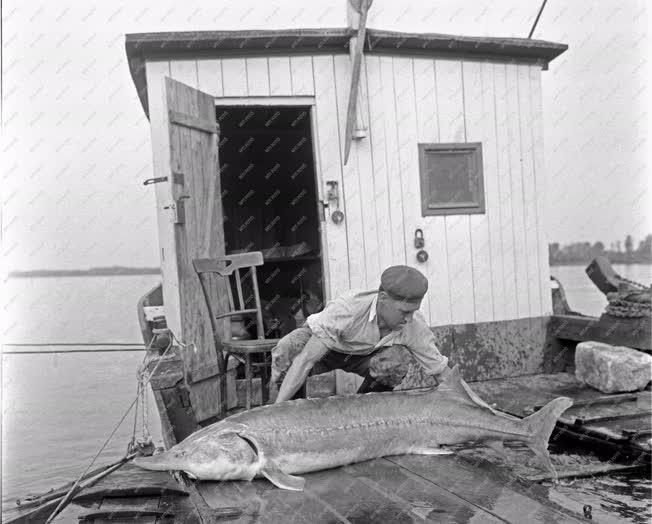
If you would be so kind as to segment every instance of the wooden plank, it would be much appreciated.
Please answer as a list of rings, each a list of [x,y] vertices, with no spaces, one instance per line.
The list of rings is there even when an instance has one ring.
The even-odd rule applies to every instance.
[[[315,90],[313,72],[312,58],[309,56],[290,56],[290,62],[292,86],[292,95],[315,95]]]
[[[530,101],[531,123],[530,130],[531,134],[530,139],[532,143],[532,157],[534,177],[534,184],[536,195],[536,214],[538,223],[537,236],[537,249],[539,261],[540,283],[541,313],[547,315],[552,314],[552,301],[549,278],[550,274],[548,251],[547,220],[547,207],[546,202],[547,196],[544,157],[541,74],[541,69],[535,65],[529,68],[529,84],[531,96]]]
[[[262,385],[261,378],[252,378],[252,388],[251,407],[262,405]],[[235,379],[235,385],[237,400],[237,406],[241,407],[246,406],[246,386],[247,382],[246,379]]]
[[[545,505],[532,497],[532,487],[528,490],[514,483],[512,478],[506,476],[496,469],[485,467],[475,467],[464,460],[449,456],[437,457],[429,457],[406,455],[389,459],[394,463],[432,482],[442,488],[491,514],[496,518],[509,522],[563,522],[576,523],[580,521],[561,509],[557,509],[549,503]]]
[[[373,197],[375,193],[375,174],[373,168],[373,155],[371,139],[367,137],[355,141],[356,154],[355,159],[357,163],[358,183],[358,190],[361,197],[361,211],[365,250],[365,273],[366,277],[364,285],[365,289],[375,289],[379,286],[381,273],[385,268],[380,266],[380,253],[385,250],[384,239],[378,237],[378,217],[376,201]],[[358,103],[358,111],[364,115],[364,120],[369,122],[369,107],[366,95],[367,91],[366,74],[366,65],[363,61],[360,82],[360,99]]]
[[[357,173],[358,149],[356,144],[352,153],[352,157],[348,163],[342,166],[342,183],[340,187],[340,199],[344,202],[345,212],[345,218],[342,224],[346,229],[349,278],[350,289],[365,289],[367,281],[365,232],[364,228],[362,208],[364,204],[360,186],[359,173]],[[333,68],[337,108],[338,126],[340,133],[340,159],[344,158],[344,149],[345,143],[343,136],[346,115],[347,93],[350,82],[350,69],[348,55],[335,55],[333,59]],[[336,374],[337,394],[348,394],[355,393],[361,382],[360,376],[339,370]]]
[[[386,156],[387,140],[385,135],[384,116],[385,109],[382,104],[383,90],[380,71],[380,58],[376,56],[365,56],[365,87],[367,91],[369,132],[369,138],[371,153],[373,193],[367,201],[372,200],[375,211],[376,225],[375,229],[379,248],[377,255],[379,268],[381,271],[393,264],[392,257],[392,231],[388,181],[389,176]],[[404,237],[400,237],[401,245]]]
[[[378,113],[385,116],[383,120],[386,143],[385,150],[388,182],[387,186],[389,194],[389,209],[391,232],[391,261],[392,265],[407,263],[406,245],[407,241],[403,225],[404,221],[403,212],[403,191],[399,167],[399,149],[395,92],[393,58],[384,56],[380,60],[380,79],[382,87],[381,107],[385,109]]]
[[[519,118],[520,111],[518,95],[518,87],[517,66],[513,64],[506,64],[506,106],[507,110],[506,117],[507,135],[509,144],[508,153],[511,182],[511,202],[513,223],[514,253],[515,265],[514,269],[516,292],[516,310],[517,318],[530,316],[530,273],[527,263],[527,232],[526,227],[523,194],[523,174],[520,153]]]
[[[189,115],[178,111],[170,110],[169,113],[169,119],[170,123],[182,126],[191,129],[201,131],[212,134],[215,134],[219,132],[219,126],[212,122]]]
[[[415,267],[428,276],[428,268],[426,264],[419,263],[416,258],[417,249],[414,244],[415,232],[417,228],[423,230],[426,221],[420,214],[420,203],[419,161],[417,143],[419,141],[417,115],[419,111],[416,105],[416,95],[415,91],[416,75],[412,58],[394,57],[393,62],[394,86],[395,92],[396,122],[398,145],[398,159],[399,163],[397,175],[401,178],[404,238],[407,257],[406,261],[407,265]],[[421,309],[427,323],[431,323],[429,293],[423,299]]]
[[[449,272],[451,304],[451,323],[467,323],[475,321],[474,295],[470,227],[469,215],[450,215],[444,217],[446,228],[446,242]],[[441,143],[458,142],[465,142],[465,128],[461,62],[454,60],[435,60],[439,137]]]
[[[204,92],[212,95],[216,97],[223,96],[222,71],[221,60],[217,59],[199,59],[197,62],[198,89]]]
[[[142,495],[140,496],[105,496],[102,500],[99,509],[101,513],[105,513],[115,511],[127,510],[149,512],[158,510],[160,500],[160,496],[150,496]]]
[[[508,95],[507,91],[506,68],[505,64],[493,64],[495,92],[496,142],[497,152],[497,169],[499,181],[499,203],[501,210],[501,218],[500,225],[501,229],[503,274],[504,290],[504,299],[503,303],[505,307],[503,320],[518,318],[515,259],[514,218],[513,213],[511,181],[512,177],[509,152],[511,145],[507,130],[508,113],[507,102]]]
[[[345,203],[345,219],[342,225],[346,226],[347,246],[349,257],[349,272],[350,288],[355,289],[364,289],[366,285],[366,274],[365,255],[366,251],[364,229],[362,214],[362,197],[359,184],[358,174],[355,166],[357,162],[357,147],[353,152],[353,160],[343,167],[343,180],[340,188],[341,196]],[[340,131],[342,131],[346,116],[347,91],[349,86],[350,76],[349,56],[341,55],[333,56],[337,106],[338,124]],[[340,142],[341,148],[339,157],[343,159],[344,149],[344,141],[341,137]]]
[[[430,256],[427,261],[418,265],[418,269],[422,269],[429,281],[429,291],[427,295],[429,315],[425,315],[430,326],[441,325],[450,323],[451,315],[449,296],[448,261],[445,247],[446,241],[445,221],[443,216],[421,217],[421,199],[420,174],[418,170],[413,172],[410,182],[416,188],[415,193],[417,201],[412,200],[411,204],[412,212],[422,225],[425,244],[424,248]],[[417,119],[417,144],[439,143],[439,133],[437,117],[437,104],[434,61],[430,59],[413,59],[413,65],[415,88],[415,108]],[[414,238],[408,238],[406,233],[406,251],[415,253]]]
[[[170,182],[153,185],[156,196],[159,251],[162,277],[163,297],[166,308],[166,321],[169,328],[176,333],[180,332],[180,301],[178,279],[177,259],[174,226],[170,218],[169,211],[164,209],[172,201],[171,186]],[[150,126],[153,155],[153,177],[166,177],[171,181],[170,156],[170,139],[168,127],[168,113],[166,109],[165,90],[165,77],[170,75],[170,62],[151,62],[146,62],[148,96],[150,111]]]
[[[323,188],[328,180],[337,181],[341,191],[342,185],[342,173],[339,140],[339,129],[337,117],[337,106],[333,68],[333,56],[315,56],[313,59],[316,90],[315,122],[316,122],[314,139],[321,169],[321,178],[318,182]],[[345,224],[334,224],[330,218],[333,208],[327,208],[324,226],[326,231],[329,273],[326,277],[329,296],[334,297],[350,288],[349,273],[349,265]],[[340,208],[345,214],[345,223],[347,213],[344,199],[340,196]]]
[[[248,95],[251,96],[268,96],[270,93],[270,82],[267,58],[261,57],[263,58],[246,58],[247,85]]]
[[[638,319],[631,319],[635,322],[610,321],[604,318],[574,316],[576,315],[554,315],[550,317],[549,333],[556,338],[575,341],[586,341],[591,340],[605,343],[630,347],[643,350],[652,350],[650,323],[649,319],[642,318]]]
[[[488,233],[491,262],[491,273],[490,277],[493,312],[493,320],[503,320],[507,318],[505,300],[505,282],[503,258],[502,221],[503,206],[500,199],[501,193],[501,178],[498,171],[498,139],[496,125],[494,72],[493,65],[489,62],[482,62],[481,67],[481,95],[483,143],[484,181],[485,192],[486,214],[488,222]]]
[[[469,216],[472,253],[472,274],[473,278],[475,322],[485,322],[494,320],[493,290],[492,283],[493,271],[490,230],[489,226],[490,216],[485,207],[485,214],[474,214]],[[464,107],[466,130],[466,142],[482,142],[483,157],[482,178],[487,178],[487,162],[484,158],[484,152],[486,145],[491,139],[494,123],[484,106],[484,88],[482,74],[482,63],[465,61],[462,70],[463,75]],[[485,195],[487,190],[485,186]]]
[[[222,70],[223,96],[247,96],[247,72],[245,58],[224,58],[222,61]]]
[[[270,94],[273,96],[289,96],[293,94],[292,89],[292,77],[290,67],[290,58],[286,56],[277,57],[271,56],[268,59],[268,64],[270,83]]]
[[[93,500],[97,500],[107,497],[127,497],[134,495],[148,497],[167,495],[181,497],[186,497],[188,493],[172,476],[169,472],[159,472],[145,470],[131,463],[127,463],[119,469],[101,480],[95,485],[84,490],[80,495],[76,496],[74,500],[87,504]]]
[[[464,501],[452,494],[386,460],[381,459],[305,475],[306,487],[302,493],[270,488],[268,481],[208,483],[203,481],[197,485],[204,499],[211,507],[234,506],[243,510],[243,515],[235,522],[248,522],[255,514],[257,522],[343,522],[347,523],[368,522],[459,522],[463,516],[480,518],[484,521],[495,522],[490,513]]]
[[[588,465],[577,468],[560,470],[557,465],[557,479],[581,478],[617,473],[631,472],[640,470],[645,466],[639,465],[629,465],[611,464]],[[553,479],[550,474],[543,473],[525,476],[525,479],[532,482],[539,482]]]
[[[317,398],[328,397],[336,394],[336,371],[329,372],[317,375],[309,376],[306,380],[306,398]]]
[[[517,89],[519,108],[519,135],[521,168],[523,189],[523,206],[525,229],[526,233],[525,238],[526,257],[524,261],[528,269],[529,309],[528,317],[543,315],[541,293],[545,291],[541,287],[542,283],[539,250],[539,230],[542,226],[538,219],[537,206],[538,195],[536,190],[531,129],[534,123],[532,117],[531,107],[533,94],[530,89],[529,66],[519,65],[517,69]],[[547,292],[551,295],[549,284]]]
[[[396,464],[390,458],[370,461],[344,467],[344,471],[388,499],[396,503],[398,508],[402,508],[405,515],[416,521],[439,522],[461,522],[480,519],[484,522],[501,522],[501,520],[450,492]]]

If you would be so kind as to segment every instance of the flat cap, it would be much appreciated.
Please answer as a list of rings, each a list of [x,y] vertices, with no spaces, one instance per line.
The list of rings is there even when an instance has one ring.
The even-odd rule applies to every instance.
[[[428,280],[421,272],[411,267],[402,265],[388,267],[381,275],[381,281],[380,290],[386,292],[391,298],[417,304],[420,303],[428,289]]]

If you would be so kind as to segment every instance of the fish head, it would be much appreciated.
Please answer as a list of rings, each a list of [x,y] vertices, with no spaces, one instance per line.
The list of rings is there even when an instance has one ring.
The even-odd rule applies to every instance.
[[[200,479],[224,480],[233,479],[253,478],[258,470],[260,462],[256,448],[251,441],[234,432],[225,432],[214,436],[208,435],[186,447],[175,451],[176,455],[172,458],[183,464],[182,469]]]
[[[204,434],[197,439],[192,436],[165,452],[151,457],[144,457],[136,459],[133,463],[148,470],[175,470],[184,471],[194,478],[210,480],[252,479],[260,468],[260,461],[256,447],[249,439],[243,437],[236,432],[229,431],[216,434]]]

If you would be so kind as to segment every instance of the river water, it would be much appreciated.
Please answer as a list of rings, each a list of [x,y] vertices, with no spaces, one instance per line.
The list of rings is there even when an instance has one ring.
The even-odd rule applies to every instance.
[[[2,507],[12,506],[15,499],[31,493],[40,493],[76,478],[95,455],[136,396],[136,371],[143,357],[142,352],[97,353],[83,353],[2,355]],[[4,309],[5,329],[4,333],[5,351],[24,350],[81,349],[77,347],[46,346],[52,343],[142,343],[136,315],[136,300],[159,282],[158,275],[90,277],[10,278],[5,286]],[[584,496],[599,505],[603,491],[608,493],[603,519],[594,521],[647,522],[650,506],[650,482],[640,479],[633,483],[625,476],[607,478],[597,488],[595,484],[577,484]],[[560,266],[551,271],[564,285],[571,308],[582,313],[598,316],[603,310],[607,301],[585,275],[582,266]],[[129,415],[96,462],[99,466],[123,456],[133,430],[133,417]],[[648,284],[652,281],[652,265],[616,266],[616,271],[627,278]],[[155,441],[160,441],[160,426],[153,399],[149,393],[148,424]],[[16,347],[8,344],[46,344],[38,347]],[[572,495],[562,490],[556,494],[561,498]],[[610,504],[619,510],[608,510]]]

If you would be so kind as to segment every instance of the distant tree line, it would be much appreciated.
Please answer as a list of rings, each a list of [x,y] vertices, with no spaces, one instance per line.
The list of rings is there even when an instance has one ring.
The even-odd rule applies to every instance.
[[[594,257],[601,255],[607,257],[610,262],[614,264],[652,263],[652,234],[648,234],[645,238],[639,242],[638,247],[634,250],[634,241],[631,235],[627,235],[623,243],[620,241],[612,242],[607,250],[603,242],[598,241],[592,244],[588,242],[577,242],[562,246],[558,243],[549,243],[549,265],[588,264]]]

